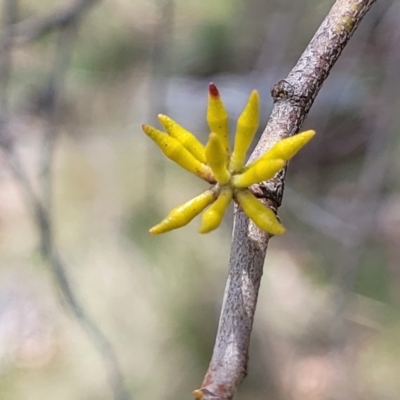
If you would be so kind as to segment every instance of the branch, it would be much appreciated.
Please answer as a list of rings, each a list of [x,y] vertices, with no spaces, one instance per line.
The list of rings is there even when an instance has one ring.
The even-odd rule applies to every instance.
[[[108,339],[80,301],[74,290],[73,285],[67,273],[67,267],[59,253],[57,246],[54,240],[53,230],[51,216],[48,209],[44,206],[42,201],[38,198],[26,173],[21,164],[20,160],[15,151],[14,147],[4,148],[3,149],[7,157],[7,161],[18,182],[23,190],[34,221],[38,230],[40,242],[40,253],[44,260],[50,267],[60,291],[61,296],[67,306],[81,327],[86,333],[90,341],[98,351],[103,361],[106,368],[106,374],[112,390],[114,400],[131,400],[132,398],[125,385],[124,379],[114,350]]]
[[[264,261],[270,236],[256,228],[236,206],[235,212],[233,236],[229,269],[217,336],[210,365],[200,389],[193,392],[195,398],[203,400],[232,400],[237,388],[247,373],[248,351],[254,316],[263,269]],[[256,159],[280,140],[298,132],[326,78],[352,35],[367,12],[376,0],[337,0],[298,61],[286,79],[280,81],[273,86],[271,93],[274,100],[274,107],[264,132],[250,160]],[[282,170],[275,178],[258,186],[254,189],[265,199],[265,203],[275,210],[281,205],[286,170]]]
[[[40,242],[40,252],[44,260],[49,266],[54,276],[65,304],[87,335],[89,340],[96,348],[105,366],[107,376],[115,400],[131,400],[132,398],[125,384],[121,369],[113,347],[105,335],[83,305],[75,292],[73,285],[68,275],[67,267],[60,254],[57,245],[54,240],[51,211],[51,175],[53,164],[53,155],[58,133],[58,127],[59,105],[69,64],[69,60],[76,37],[77,23],[82,12],[87,6],[98,0],[82,0],[78,1],[58,15],[54,14],[54,18],[43,20],[48,22],[37,26],[49,26],[61,28],[56,46],[56,51],[54,65],[48,84],[49,97],[46,108],[46,116],[48,120],[48,125],[45,135],[41,160],[41,193],[37,194],[16,150],[16,143],[9,128],[9,118],[7,110],[8,98],[7,88],[11,74],[12,61],[11,52],[15,43],[10,35],[12,24],[16,19],[16,0],[7,0],[5,4],[5,13],[6,26],[0,38],[0,52],[5,49],[0,66],[0,90],[0,115],[0,147],[3,151],[11,170],[24,193],[25,197],[38,231]],[[6,47],[1,47],[3,43],[7,43]],[[37,37],[30,36],[30,41]],[[35,19],[39,24],[40,20]]]
[[[85,11],[100,0],[76,0],[76,1],[61,9],[54,11],[48,15],[41,18],[36,17],[32,17],[12,25],[8,27],[7,36],[0,44],[0,55],[11,45],[19,45],[31,42],[54,30],[77,22],[78,19],[81,18]]]

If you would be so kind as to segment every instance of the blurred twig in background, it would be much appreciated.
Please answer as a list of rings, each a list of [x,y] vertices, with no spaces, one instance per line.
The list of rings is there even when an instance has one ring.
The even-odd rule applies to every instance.
[[[2,53],[2,63],[0,69],[1,75],[0,112],[1,128],[0,135],[2,147],[9,165],[25,194],[26,201],[30,208],[40,236],[40,253],[51,269],[65,302],[72,313],[102,357],[113,394],[114,400],[130,400],[131,396],[125,386],[123,377],[114,351],[112,346],[97,324],[89,314],[76,295],[67,272],[67,267],[60,254],[54,239],[53,227],[51,213],[53,156],[58,136],[58,121],[66,76],[72,51],[76,38],[78,24],[83,13],[90,6],[95,4],[97,0],[81,0],[62,10],[58,11],[43,19],[34,17],[28,20],[15,24],[18,18],[16,0],[6,0],[4,6],[5,21],[0,46]],[[55,47],[54,63],[45,90],[45,95],[41,104],[41,110],[47,126],[42,145],[42,152],[40,156],[40,187],[38,195],[18,153],[17,143],[8,126],[7,97],[7,87],[12,71],[12,50],[15,45],[34,40],[56,28],[58,36]]]
[[[2,41],[0,44],[0,54],[4,51],[11,45],[19,45],[31,42],[36,40],[48,33],[54,30],[59,29],[70,24],[75,23],[83,16],[85,11],[100,0],[77,0],[63,8],[57,10],[44,17],[33,17],[17,23],[10,24],[4,32],[4,36]]]

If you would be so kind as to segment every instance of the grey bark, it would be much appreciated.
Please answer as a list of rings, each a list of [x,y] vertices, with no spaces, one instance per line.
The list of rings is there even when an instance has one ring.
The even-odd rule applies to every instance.
[[[248,351],[254,316],[267,248],[270,237],[266,232],[260,231],[236,206],[229,270],[216,340],[210,365],[200,389],[193,391],[195,398],[203,400],[232,400],[236,390],[247,373]],[[326,78],[361,21],[376,0],[337,0],[296,64],[286,79],[275,84],[271,91],[274,102],[273,110],[262,136],[250,160],[256,159],[279,141],[298,132]],[[277,210],[282,201],[285,174],[287,170],[282,170],[275,178],[252,189],[272,208]]]

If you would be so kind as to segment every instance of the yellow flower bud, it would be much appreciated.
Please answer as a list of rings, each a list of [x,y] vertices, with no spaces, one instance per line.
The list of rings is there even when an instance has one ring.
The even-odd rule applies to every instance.
[[[245,189],[246,190],[239,190],[235,191],[235,198],[243,210],[246,215],[252,220],[257,227],[273,235],[281,235],[285,233],[285,229],[278,220],[276,216],[272,210],[260,202],[249,190]]]
[[[207,165],[202,163],[191,154],[178,140],[159,130],[149,125],[142,125],[143,130],[159,147],[166,157],[175,162],[183,168],[209,182],[216,182],[210,169]]]
[[[223,147],[226,161],[229,154],[229,144],[228,121],[228,114],[220,97],[219,92],[216,86],[212,83],[210,83],[209,88],[208,104],[207,115],[207,122],[209,126],[210,132],[213,132],[217,134]]]
[[[234,149],[231,156],[229,169],[233,172],[237,172],[241,170],[244,164],[246,154],[253,139],[259,123],[259,97],[258,92],[254,90],[251,94],[245,107],[237,122],[237,128],[235,136]]]
[[[290,159],[306,144],[314,137],[316,131],[310,130],[306,131],[284,139],[275,144],[272,148],[263,155],[260,159],[282,159],[287,162]],[[251,169],[251,163],[246,167]]]
[[[181,205],[176,207],[158,224],[148,231],[152,234],[159,234],[163,233],[182,227],[186,225],[194,218],[199,214],[209,205],[214,202],[217,195],[216,190],[207,190],[196,197]]]
[[[217,182],[224,185],[230,181],[231,175],[227,168],[226,163],[226,159],[224,150],[219,138],[213,131],[209,137],[208,143],[207,143],[205,151],[205,155],[207,162],[211,169]]]
[[[284,167],[285,163],[282,159],[278,159],[266,160],[259,159],[241,174],[235,175],[232,178],[232,183],[234,187],[239,188],[246,188],[254,184],[271,179],[280,169]]]
[[[147,125],[142,126],[143,131],[157,144],[165,155],[182,167],[214,185],[211,189],[191,200],[173,209],[163,221],[149,231],[154,234],[163,233],[184,226],[209,205],[203,216],[199,232],[206,233],[215,229],[220,225],[232,196],[257,226],[273,235],[283,234],[285,229],[280,223],[273,211],[256,198],[248,188],[253,185],[271,179],[316,133],[311,130],[289,137],[277,143],[260,158],[245,166],[246,155],[259,124],[259,96],[257,91],[252,92],[238,120],[233,151],[230,156],[228,125],[228,115],[216,86],[210,82],[209,89],[207,116],[207,122],[211,132],[207,145],[203,146],[199,140],[191,133],[167,116],[161,114],[157,117],[167,133]],[[199,390],[194,392],[196,398],[203,397],[203,392]]]
[[[216,201],[203,213],[202,218],[201,225],[199,229],[199,233],[207,233],[218,228],[225,214],[225,212],[229,204],[232,199],[233,192],[231,187],[226,186],[221,189],[221,192]]]
[[[179,141],[186,149],[202,163],[206,163],[205,155],[204,154],[205,148],[201,142],[191,133],[182,127],[172,119],[165,115],[159,113],[158,118],[159,120],[168,134]]]

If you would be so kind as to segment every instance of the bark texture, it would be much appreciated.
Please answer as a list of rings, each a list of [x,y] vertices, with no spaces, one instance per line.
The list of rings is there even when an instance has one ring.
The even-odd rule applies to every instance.
[[[248,353],[250,338],[267,247],[270,237],[266,232],[260,231],[236,206],[229,270],[216,340],[210,365],[200,389],[193,391],[194,398],[204,400],[228,400],[233,399],[236,389],[247,373]],[[298,132],[326,78],[361,21],[376,0],[337,0],[287,78],[276,83],[271,90],[274,106],[265,130],[250,160],[258,158],[277,142]],[[279,172],[274,179],[254,187],[254,191],[272,208],[277,210],[282,201],[286,169]]]

